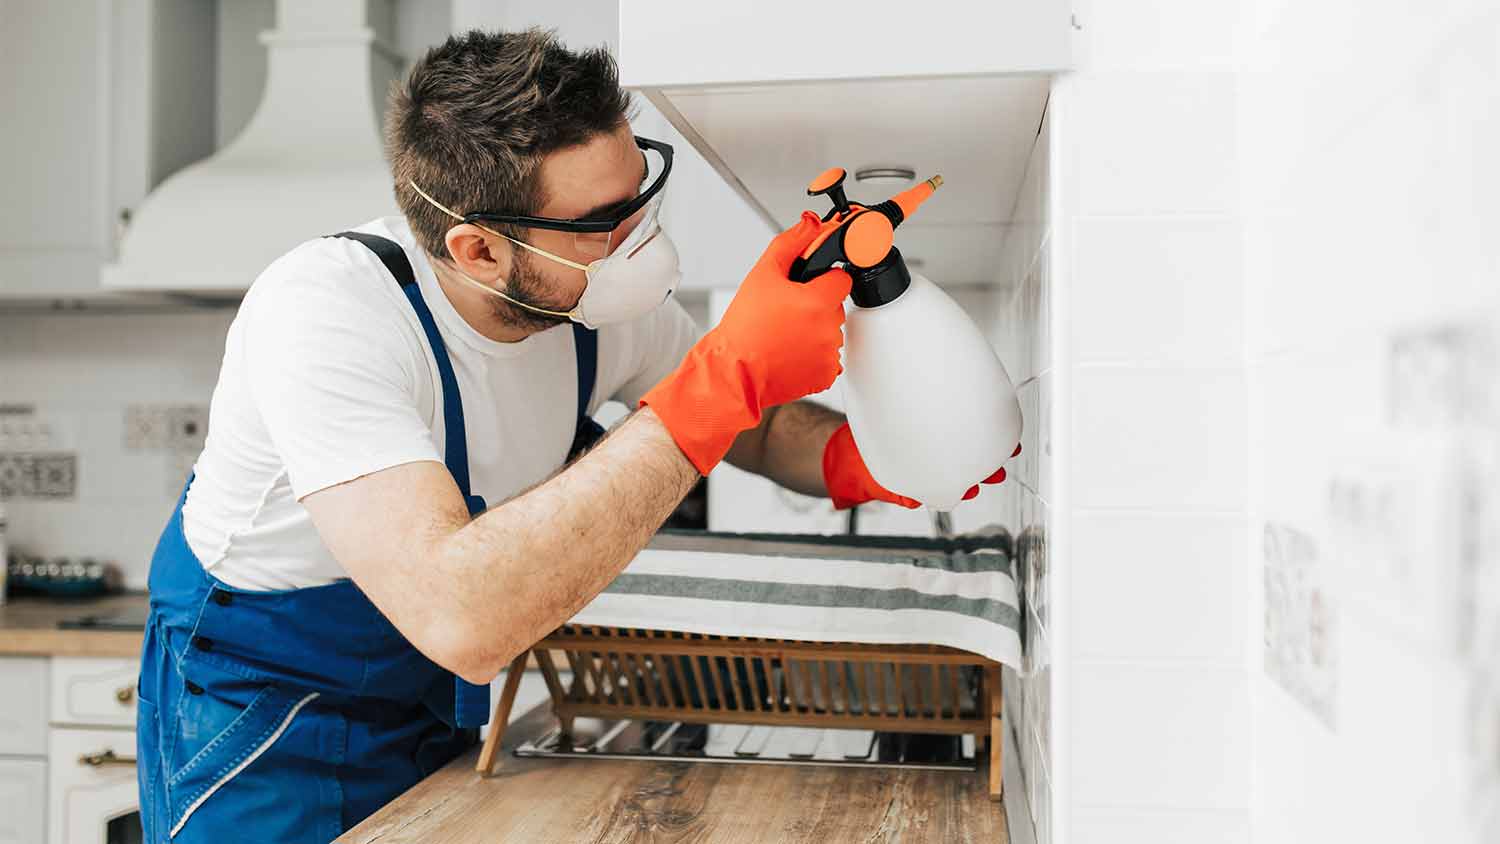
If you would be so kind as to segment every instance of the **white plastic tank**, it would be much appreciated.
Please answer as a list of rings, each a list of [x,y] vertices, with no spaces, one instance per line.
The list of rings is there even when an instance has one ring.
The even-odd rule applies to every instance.
[[[886,488],[924,503],[930,510],[951,511],[969,488],[992,474],[1011,457],[1022,435],[1022,414],[1013,383],[988,341],[958,304],[929,279],[912,272],[910,286],[895,299],[875,307],[852,307],[846,323],[844,396],[851,433],[872,476]]]

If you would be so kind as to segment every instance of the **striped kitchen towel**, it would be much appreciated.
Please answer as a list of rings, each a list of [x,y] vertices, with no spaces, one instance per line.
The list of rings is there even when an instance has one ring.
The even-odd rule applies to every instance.
[[[937,644],[972,652],[1021,669],[1021,617],[1008,535],[966,536],[947,540],[897,537],[724,534],[684,531],[660,533],[631,563],[617,579],[569,622],[573,624],[637,628],[694,633],[832,642]]]

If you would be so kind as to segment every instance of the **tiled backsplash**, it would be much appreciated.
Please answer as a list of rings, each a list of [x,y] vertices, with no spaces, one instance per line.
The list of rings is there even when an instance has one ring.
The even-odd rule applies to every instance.
[[[206,415],[232,310],[218,309],[162,313],[0,314],[0,494],[5,496],[9,520],[8,543],[13,550],[45,557],[88,557],[117,563],[128,587],[144,587],[152,550],[206,434]]]
[[[1059,844],[1162,844],[1166,842],[1242,844],[1250,838],[1251,706],[1245,667],[1249,600],[1246,513],[1247,457],[1243,229],[1240,210],[1235,66],[1230,51],[1238,0],[1145,0],[1128,4],[1074,0],[1075,68],[1055,80],[1052,91],[1054,313],[1058,464],[1053,506],[1051,647],[1053,819]]]
[[[1050,812],[1052,788],[1051,699],[1051,562],[1049,554],[1052,431],[1051,274],[1049,213],[1051,120],[1046,117],[1028,160],[1026,174],[1002,249],[1003,263],[997,275],[998,305],[990,325],[992,338],[1016,387],[1024,418],[1021,455],[1008,464],[1007,482],[985,493],[977,501],[991,500],[1002,515],[1000,520],[1015,537],[1017,572],[1025,609],[1026,669],[1024,676],[1006,671],[1006,718],[1014,728],[1037,844],[1051,844]]]

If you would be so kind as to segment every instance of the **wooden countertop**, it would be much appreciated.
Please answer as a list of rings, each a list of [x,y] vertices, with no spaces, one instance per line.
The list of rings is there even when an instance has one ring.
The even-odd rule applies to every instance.
[[[0,607],[0,656],[30,655],[39,656],[74,656],[139,658],[144,631],[94,630],[70,630],[57,627],[60,621],[86,615],[105,613],[138,607],[144,609],[149,599],[144,593],[129,593],[101,598],[65,601],[34,598],[14,598]]]
[[[510,756],[512,746],[539,733],[554,721],[545,703],[514,722],[505,734],[503,763],[495,778],[483,779],[474,771],[477,749],[455,760],[337,839],[342,844],[509,842],[817,842],[823,844],[850,842],[980,842],[1006,844],[1008,836],[1003,806],[989,800],[981,773],[701,763],[538,759]]]

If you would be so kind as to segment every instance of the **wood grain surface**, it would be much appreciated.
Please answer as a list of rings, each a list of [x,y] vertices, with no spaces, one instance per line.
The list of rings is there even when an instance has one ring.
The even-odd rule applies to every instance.
[[[483,779],[474,771],[477,749],[458,758],[337,840],[345,844],[520,842],[811,842],[826,844],[853,842],[921,842],[1007,844],[1004,807],[987,799],[984,773],[666,762],[523,759],[508,755],[514,744],[539,733],[554,721],[545,705],[532,710],[507,730],[501,767],[495,776]]]
[[[56,626],[62,620],[147,606],[148,598],[142,592],[94,599],[61,601],[35,598],[18,598],[0,606],[0,656],[11,655],[111,657],[139,658],[144,631],[63,630]]]

